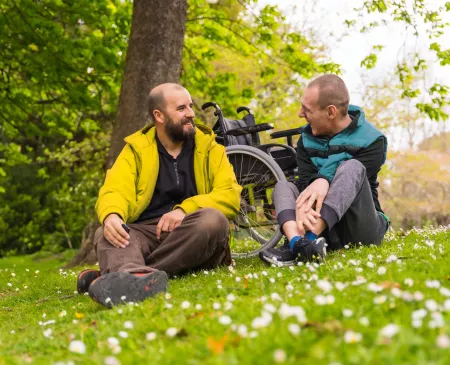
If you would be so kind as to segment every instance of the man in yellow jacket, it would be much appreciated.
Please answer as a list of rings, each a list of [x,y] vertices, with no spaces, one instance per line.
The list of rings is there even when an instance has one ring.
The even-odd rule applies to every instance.
[[[98,217],[103,226],[98,229],[94,238],[101,272],[86,269],[78,277],[78,292],[88,292],[94,300],[108,307],[124,302],[143,300],[167,289],[167,274],[172,275],[196,269],[210,269],[231,262],[228,232],[228,220],[234,217],[239,209],[241,188],[237,183],[232,167],[227,158],[224,147],[216,143],[214,134],[209,128],[195,124],[192,99],[188,91],[178,84],[163,84],[154,88],[148,96],[149,113],[153,123],[126,138],[127,143],[107,175],[96,205]]]

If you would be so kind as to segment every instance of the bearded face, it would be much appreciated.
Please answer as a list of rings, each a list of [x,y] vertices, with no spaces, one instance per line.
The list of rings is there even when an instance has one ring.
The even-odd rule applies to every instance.
[[[191,138],[196,134],[194,118],[184,117],[181,121],[177,122],[168,115],[165,115],[166,122],[164,124],[165,132],[173,142],[183,142],[190,138]]]

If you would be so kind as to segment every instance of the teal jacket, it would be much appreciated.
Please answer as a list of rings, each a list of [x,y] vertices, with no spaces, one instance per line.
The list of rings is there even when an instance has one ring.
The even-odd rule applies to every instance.
[[[304,129],[297,145],[297,158],[299,179],[297,185],[300,191],[304,190],[312,181],[318,178],[325,178],[331,183],[340,164],[349,159],[357,159],[365,166],[375,204],[377,210],[381,211],[377,191],[378,185],[377,176],[381,166],[386,162],[387,146],[387,140],[385,136],[370,123],[368,122],[362,109],[350,104],[348,112],[352,120],[349,126],[339,133],[331,137],[317,137],[312,134],[311,128],[308,124]]]

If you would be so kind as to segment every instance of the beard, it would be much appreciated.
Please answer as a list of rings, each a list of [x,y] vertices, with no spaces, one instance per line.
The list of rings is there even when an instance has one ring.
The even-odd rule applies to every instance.
[[[184,118],[180,123],[176,123],[170,116],[166,116],[167,120],[164,125],[165,131],[169,138],[174,142],[183,142],[190,138],[194,136],[196,132],[194,118]],[[188,124],[191,124],[191,127],[186,130],[183,127]]]

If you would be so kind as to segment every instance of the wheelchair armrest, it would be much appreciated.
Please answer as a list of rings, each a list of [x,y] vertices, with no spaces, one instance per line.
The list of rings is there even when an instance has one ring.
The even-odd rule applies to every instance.
[[[299,127],[301,128],[297,128],[280,131],[274,132],[270,134],[271,139],[287,137],[301,134],[303,131],[303,127]]]
[[[245,127],[237,128],[230,130],[225,133],[226,135],[237,136],[246,135],[244,134],[258,133],[264,131],[273,129],[273,127],[267,123],[260,123],[262,124],[258,124],[250,126]]]

